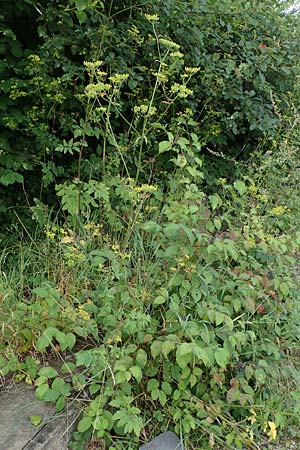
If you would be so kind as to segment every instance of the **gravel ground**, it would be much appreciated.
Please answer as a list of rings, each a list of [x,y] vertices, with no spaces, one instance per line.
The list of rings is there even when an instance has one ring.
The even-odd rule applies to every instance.
[[[269,442],[258,444],[259,449],[262,450],[300,450],[300,441],[295,439],[286,437],[282,437],[280,441],[276,444],[272,444]]]

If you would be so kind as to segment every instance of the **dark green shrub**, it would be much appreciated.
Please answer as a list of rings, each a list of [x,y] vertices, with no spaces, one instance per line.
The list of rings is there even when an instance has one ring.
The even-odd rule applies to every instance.
[[[0,50],[4,57],[1,63],[1,98],[0,121],[3,131],[1,137],[0,170],[1,191],[5,200],[1,208],[18,205],[24,209],[24,190],[31,206],[35,197],[52,206],[56,204],[54,185],[78,177],[83,180],[103,178],[104,173],[124,171],[124,160],[130,176],[141,175],[146,181],[150,173],[159,176],[168,166],[167,159],[156,162],[158,142],[164,139],[173,119],[185,109],[191,110],[201,148],[207,155],[206,171],[208,180],[213,168],[219,172],[230,171],[232,164],[220,156],[240,158],[257,148],[268,149],[270,137],[277,139],[280,119],[274,104],[280,113],[288,111],[290,98],[298,72],[297,51],[294,40],[297,21],[293,15],[283,14],[284,2],[263,1],[252,3],[239,1],[205,2],[188,1],[138,2],[133,1],[113,2],[71,1],[36,2],[29,0],[15,5],[7,1],[2,2]],[[82,94],[89,81],[83,63],[100,59],[103,63],[102,67],[107,77],[122,73],[128,75],[110,112],[110,121],[116,140],[108,141],[105,117],[90,112],[90,104]],[[150,100],[159,118],[157,127],[153,115],[146,128],[144,119],[134,122],[134,108],[147,105]],[[198,71],[188,87],[194,92],[186,96],[178,89],[185,80],[183,66],[198,67]],[[116,146],[129,148],[122,162],[116,152]],[[162,77],[152,99],[153,89],[159,68]],[[154,20],[148,20],[144,13],[154,16]],[[170,103],[170,92],[177,93]],[[142,146],[136,146],[136,140],[142,140]],[[16,186],[12,193],[11,184]]]

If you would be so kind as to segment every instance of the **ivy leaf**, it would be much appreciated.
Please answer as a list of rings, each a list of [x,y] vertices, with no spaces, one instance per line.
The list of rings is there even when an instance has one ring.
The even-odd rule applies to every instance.
[[[66,394],[66,396],[69,392],[69,384],[64,381],[63,379],[58,377],[53,382],[51,386],[51,388],[63,395],[64,394]]]
[[[167,298],[162,296],[163,295],[161,295],[157,296],[154,300],[154,305],[160,305],[166,302]]]
[[[224,348],[218,348],[215,352],[215,354],[214,355],[217,363],[220,367],[225,368],[228,364],[230,355],[229,355],[228,351]]]
[[[166,395],[164,391],[160,390],[159,393],[158,397],[161,405],[164,406],[166,404],[167,400],[167,399]]]
[[[222,205],[222,201],[220,197],[217,195],[210,195],[209,198],[210,203],[213,210],[215,210],[217,207]]]
[[[66,404],[65,398],[62,396],[60,396],[57,401],[56,404],[55,408],[55,412],[59,412],[63,410]]]
[[[139,367],[144,368],[146,366],[147,362],[147,354],[143,349],[139,349],[136,354],[136,363]]]
[[[206,349],[203,348],[199,346],[197,346],[194,351],[195,355],[199,359],[203,362],[205,366],[208,366],[210,364],[210,360],[209,355]]]
[[[233,185],[234,187],[241,196],[247,191],[247,188],[244,182],[239,180],[237,181],[235,181]]]
[[[39,400],[43,400],[46,393],[49,389],[49,387],[47,383],[46,383],[44,384],[43,384],[37,388],[35,394],[37,399]]]
[[[170,384],[171,383],[166,382],[162,382],[161,386],[163,391],[167,394],[165,395],[171,395],[172,393],[172,388]]]
[[[166,356],[176,347],[176,342],[170,340],[166,340],[162,345],[162,354]]]
[[[39,370],[38,375],[43,377],[50,378],[55,378],[57,376],[57,372],[54,368],[50,367],[44,367]]]
[[[75,370],[76,366],[73,362],[65,362],[61,367],[61,373],[70,373]]]
[[[151,344],[151,354],[154,360],[160,353],[162,348],[162,342],[157,340]]]
[[[216,326],[217,326],[223,323],[225,318],[225,315],[222,313],[218,311],[216,311],[215,316],[215,320]]]
[[[147,384],[147,390],[150,392],[158,388],[159,384],[158,380],[153,378],[154,379],[150,379]]]
[[[91,427],[92,423],[92,418],[90,417],[85,417],[81,419],[78,425],[78,432],[80,433],[84,433],[86,431]]]
[[[154,401],[158,399],[159,397],[160,390],[158,389],[153,389],[151,392],[151,397],[153,401],[154,399]]]
[[[66,342],[67,346],[71,351],[74,346],[76,342],[76,338],[74,334],[72,333],[67,333],[66,338]]]
[[[137,381],[140,382],[142,378],[142,372],[141,368],[137,366],[134,366],[129,369],[130,372]]]

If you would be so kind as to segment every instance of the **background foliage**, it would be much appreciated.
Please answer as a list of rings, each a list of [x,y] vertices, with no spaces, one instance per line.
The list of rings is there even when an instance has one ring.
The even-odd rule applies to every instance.
[[[80,449],[91,440],[107,449],[135,448],[158,432],[172,427],[191,448],[257,448],[256,439],[275,440],[277,429],[292,431],[299,414],[299,288],[298,271],[299,245],[299,116],[298,16],[282,12],[290,2],[194,1],[105,1],[89,0],[4,2],[0,15],[1,89],[0,112],[1,129],[0,174],[2,241],[0,291],[0,309],[3,320],[0,338],[0,374],[35,385],[38,399],[55,403],[58,412],[75,396],[82,404],[82,414],[71,448]],[[55,357],[63,364],[45,367],[41,360]]]
[[[165,169],[166,161],[156,162],[158,142],[164,139],[173,119],[186,108],[191,111],[202,154],[206,156],[205,174],[208,180],[217,171],[222,177],[230,166],[220,155],[246,159],[258,146],[263,151],[275,144],[280,123],[279,114],[288,113],[290,99],[297,97],[298,75],[298,53],[295,16],[282,13],[284,5],[280,2],[204,1],[155,2],[117,1],[42,1],[38,3],[29,0],[25,2],[2,2],[1,31],[1,125],[0,184],[1,182],[3,220],[8,217],[6,208],[18,203],[23,215],[26,204],[32,206],[34,197],[48,205],[56,204],[54,185],[77,178],[83,181],[102,178],[106,172],[124,173],[124,161],[131,176],[139,175],[143,181],[160,174]],[[83,61],[102,61],[101,70],[106,73],[98,76],[98,98],[87,98],[84,93],[89,80]],[[181,77],[184,66],[197,67],[198,71],[191,79],[189,87],[194,93],[180,92],[178,85],[186,83],[186,78]],[[117,93],[107,85],[116,74],[127,74]],[[110,106],[109,118],[115,137],[107,135],[107,113],[95,110],[94,104],[101,108]],[[158,15],[159,21],[149,21],[145,15]],[[145,120],[145,113],[151,102],[152,112]],[[178,129],[178,120],[173,127]]]

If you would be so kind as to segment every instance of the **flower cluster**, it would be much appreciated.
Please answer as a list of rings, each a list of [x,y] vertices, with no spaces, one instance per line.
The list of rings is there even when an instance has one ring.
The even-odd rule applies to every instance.
[[[288,212],[290,212],[290,210],[287,206],[279,205],[275,207],[274,207],[269,211],[269,215],[272,216],[281,216]]]

